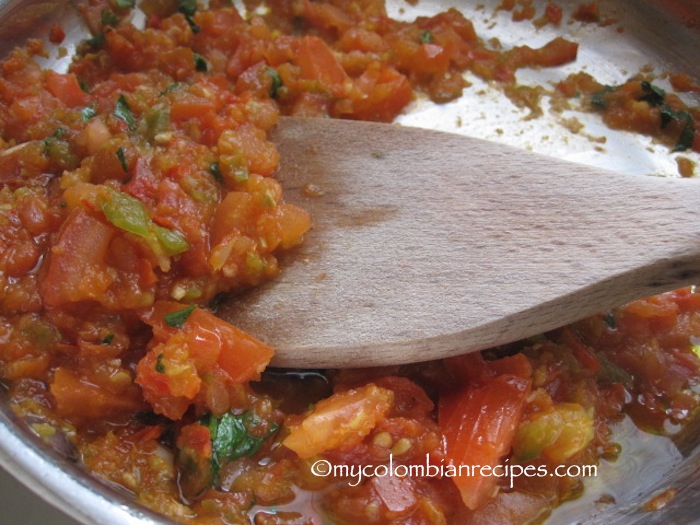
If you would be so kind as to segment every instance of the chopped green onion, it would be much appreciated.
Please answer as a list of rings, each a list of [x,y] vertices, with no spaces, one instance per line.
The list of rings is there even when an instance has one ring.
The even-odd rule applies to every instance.
[[[210,163],[209,170],[214,177],[218,182],[222,182],[223,180],[223,175],[221,172],[219,164],[217,161]]]
[[[197,10],[197,4],[196,0],[178,0],[178,11],[184,15],[186,20],[190,26],[193,33],[197,33],[202,29],[195,23],[193,18]]]
[[[119,9],[126,9],[133,8],[135,5],[135,0],[113,0],[115,6]]]
[[[163,96],[167,94],[175,91],[180,85],[180,83],[176,82],[172,84],[171,84],[158,94],[161,96]]]
[[[428,30],[427,30],[422,33],[421,37],[421,41],[422,43],[426,43],[428,44],[433,42],[433,37],[432,33]]]
[[[270,97],[274,99],[280,94],[280,90],[283,86],[283,82],[278,72],[273,68],[267,67],[266,72],[271,76],[272,82],[269,92]]]
[[[162,361],[164,356],[161,352],[157,357],[155,368],[156,372],[161,373],[165,373],[165,367]]]
[[[116,14],[109,10],[103,10],[101,13],[101,21],[103,27],[114,26],[118,25],[119,21],[119,17]]]
[[[592,94],[590,100],[592,105],[600,109],[605,109],[607,105],[605,100],[605,96],[610,93],[614,92],[617,88],[617,86],[612,86],[606,85],[602,90]]]
[[[121,164],[122,168],[125,173],[128,173],[128,169],[129,169],[127,160],[125,154],[124,148],[120,146],[116,152],[116,155],[118,158]]]
[[[88,45],[90,49],[95,50],[100,49],[104,45],[105,41],[105,36],[104,32],[100,32],[91,38],[85,41],[87,45]]]
[[[606,326],[611,330],[615,330],[617,327],[617,321],[614,312],[609,312],[604,315],[603,319],[605,323]]]
[[[205,58],[200,55],[195,53],[194,56],[194,62],[196,71],[200,72],[204,72],[208,71],[208,63]]]
[[[153,224],[153,230],[155,235],[166,254],[171,257],[186,252],[190,247],[190,246],[183,234],[176,230],[172,230]]]
[[[130,131],[134,131],[136,127],[135,120],[127,101],[123,95],[119,95],[115,107],[113,115],[126,123]]]
[[[641,86],[645,96],[641,96],[641,100],[648,102],[650,106],[657,107],[663,105],[665,101],[665,93],[662,89],[658,87],[653,85],[647,81],[642,81]]]
[[[170,117],[169,110],[160,103],[145,114],[144,119],[146,129],[144,134],[149,142],[153,142],[156,136],[167,131],[170,125]]]
[[[81,110],[81,117],[84,123],[85,122],[86,122],[93,118],[98,114],[96,110],[93,106],[89,106],[84,108]]]
[[[102,204],[102,209],[108,221],[123,230],[144,237],[148,237],[150,233],[150,227],[151,220],[145,207],[139,200],[125,193],[107,188],[104,189],[107,191],[107,197]]]

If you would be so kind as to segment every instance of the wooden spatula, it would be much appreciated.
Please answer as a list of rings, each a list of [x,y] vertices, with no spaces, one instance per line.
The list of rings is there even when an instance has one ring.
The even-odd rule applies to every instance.
[[[535,335],[623,303],[700,281],[700,183],[695,180],[616,174],[462,136],[393,125],[322,119],[283,119],[273,137],[281,153],[280,177],[287,200],[309,209],[314,226],[302,246],[281,261],[281,277],[244,295],[230,298],[220,311],[220,315],[272,345],[278,351],[273,365],[304,368],[355,367],[423,361],[478,350]]]

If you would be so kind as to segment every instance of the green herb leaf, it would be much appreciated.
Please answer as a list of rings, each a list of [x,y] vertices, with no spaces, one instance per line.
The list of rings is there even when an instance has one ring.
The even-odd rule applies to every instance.
[[[180,85],[180,83],[176,82],[172,84],[171,84],[158,94],[161,96],[163,96],[167,94],[175,91]]]
[[[53,162],[61,169],[75,169],[81,160],[73,153],[71,142],[64,138],[67,134],[66,129],[58,127],[53,134],[43,140],[43,144],[44,148],[43,152],[45,156]]]
[[[91,38],[85,41],[89,48],[93,50],[98,50],[104,45],[105,41],[105,36],[104,32],[100,32]]]
[[[610,360],[604,352],[596,352],[595,356],[601,364],[601,368],[598,373],[599,381],[603,384],[621,383],[626,386],[630,387],[633,381],[632,376],[626,371]]]
[[[602,90],[592,94],[590,100],[592,105],[600,109],[605,109],[607,105],[605,98],[606,95],[613,92],[617,89],[617,86],[606,86]]]
[[[217,161],[210,163],[209,170],[210,172],[218,182],[223,182],[223,175],[221,172],[219,163]]]
[[[683,122],[683,127],[676,144],[672,151],[675,152],[683,151],[692,148],[696,132],[693,119],[689,112],[682,110],[677,111],[665,104],[661,110],[661,129],[665,129],[669,125],[671,121],[676,121]]]
[[[132,112],[124,96],[125,95],[120,95],[117,100],[113,114],[118,118],[126,123],[130,131],[135,131],[136,126],[134,117]]]
[[[212,441],[212,470],[216,484],[218,480],[219,472],[224,464],[244,456],[253,457],[260,449],[265,441],[277,431],[278,427],[276,423],[268,422],[262,436],[252,431],[256,427],[261,427],[266,423],[251,411],[247,411],[239,415],[227,413],[219,418],[210,415],[208,423]]]
[[[647,81],[642,81],[641,84],[642,90],[644,94],[641,98],[642,101],[648,102],[650,106],[655,107],[663,105],[665,101],[665,91],[658,87],[653,85]]]
[[[428,30],[427,30],[422,33],[421,37],[421,41],[422,43],[426,43],[428,44],[433,42],[433,34]]]
[[[694,122],[691,115],[686,111],[679,111],[678,116],[679,120],[685,121],[684,126],[675,146],[672,151],[675,152],[684,151],[692,148],[696,131],[694,126]]]
[[[109,333],[99,342],[104,345],[110,345],[114,338],[115,337],[113,333]]]
[[[165,367],[162,361],[164,356],[161,352],[157,357],[155,368],[156,372],[161,373],[165,373]]]
[[[125,151],[123,147],[119,147],[117,151],[116,150],[116,155],[118,158],[121,164],[122,168],[125,173],[128,173],[128,164],[127,160],[125,156]]]
[[[197,10],[197,4],[196,0],[178,0],[178,11],[184,15],[193,33],[197,33],[202,29],[194,22],[193,17]]]
[[[178,11],[183,14],[187,16],[192,16],[196,13],[197,7],[197,0],[178,0]]]
[[[219,308],[225,299],[226,299],[227,295],[226,293],[219,293],[212,298],[207,304],[208,308],[214,312],[216,312]]]
[[[119,17],[116,14],[109,10],[103,10],[101,13],[101,21],[103,27],[114,26],[118,25],[119,21]]]
[[[194,53],[194,62],[196,71],[200,72],[204,72],[208,71],[208,63],[206,59],[200,55],[196,53]]]
[[[98,114],[96,110],[93,106],[89,106],[84,108],[81,111],[81,119],[85,122],[86,122],[93,118]]]
[[[608,329],[613,330],[617,329],[617,320],[614,312],[607,312],[604,316],[603,318],[604,322]]]
[[[192,312],[196,309],[197,305],[193,304],[180,310],[175,311],[164,315],[164,319],[167,325],[176,328],[181,328],[185,322]]]
[[[135,5],[135,0],[113,0],[114,6],[119,9],[121,10],[133,8]]]
[[[283,86],[283,82],[278,72],[273,68],[267,67],[266,71],[270,76],[272,80],[272,84],[269,91],[270,98],[276,99],[279,94],[280,90]]]

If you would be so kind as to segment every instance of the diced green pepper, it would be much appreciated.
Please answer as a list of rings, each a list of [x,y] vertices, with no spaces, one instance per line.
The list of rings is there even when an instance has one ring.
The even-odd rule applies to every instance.
[[[122,230],[133,233],[142,237],[147,237],[150,233],[149,227],[151,220],[143,204],[137,199],[125,193],[106,188],[105,189],[107,197],[103,202],[101,206],[107,220]]]
[[[175,230],[171,230],[154,224],[153,229],[155,235],[168,256],[174,256],[186,252],[190,247],[189,243],[179,231]]]
[[[134,116],[124,96],[125,95],[120,95],[117,100],[113,114],[116,117],[124,121],[127,125],[130,131],[135,131],[136,127]]]

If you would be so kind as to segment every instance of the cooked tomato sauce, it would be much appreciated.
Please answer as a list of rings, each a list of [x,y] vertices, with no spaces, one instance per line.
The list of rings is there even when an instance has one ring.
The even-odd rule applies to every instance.
[[[689,288],[639,301],[536,338],[484,352],[429,363],[384,368],[313,371],[265,370],[275,350],[214,315],[221,295],[275,278],[280,270],[277,256],[301,243],[312,220],[304,210],[287,204],[274,174],[281,159],[267,135],[281,114],[390,121],[420,92],[441,103],[461,96],[466,72],[509,86],[518,68],[555,66],[575,60],[578,45],[559,37],[540,48],[491,49],[478,37],[471,22],[455,10],[407,23],[389,19],[381,1],[340,2],[271,1],[267,12],[246,19],[224,1],[213,1],[207,10],[188,0],[144,0],[145,28],[138,28],[124,19],[131,2],[95,1],[78,6],[95,35],[81,45],[67,73],[44,70],[37,64],[44,47],[36,40],[13,52],[0,64],[0,373],[10,405],[34,430],[100,478],[129,489],[137,502],[186,524],[305,524],[318,523],[425,524],[524,523],[541,521],[559,503],[582,494],[582,476],[508,478],[482,475],[322,476],[312,468],[319,459],[336,466],[472,466],[544,469],[613,460],[621,453],[612,429],[626,415],[646,431],[671,434],[692,417],[698,405],[700,294]],[[611,125],[661,135],[676,146],[699,147],[688,130],[698,118],[673,97],[642,81],[606,88],[580,75],[559,86],[567,94],[587,93]],[[544,15],[548,23],[560,23],[562,11],[552,3]],[[65,38],[61,28],[52,27],[48,40],[58,44]]]

